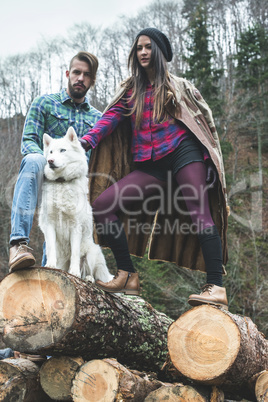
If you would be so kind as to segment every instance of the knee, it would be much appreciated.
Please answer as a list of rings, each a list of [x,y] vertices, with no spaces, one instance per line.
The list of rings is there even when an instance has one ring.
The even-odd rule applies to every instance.
[[[44,170],[45,165],[46,163],[46,159],[42,154],[36,153],[30,153],[32,154],[27,154],[22,160],[21,165],[21,169],[29,171],[33,173],[37,173]]]
[[[110,198],[105,196],[104,197],[103,192],[92,204],[93,213],[96,220],[98,220],[99,217],[105,216],[111,212],[113,211],[113,204],[112,200],[108,199]]]
[[[100,195],[92,204],[93,213],[96,214],[94,213],[101,212],[103,209],[103,205]]]

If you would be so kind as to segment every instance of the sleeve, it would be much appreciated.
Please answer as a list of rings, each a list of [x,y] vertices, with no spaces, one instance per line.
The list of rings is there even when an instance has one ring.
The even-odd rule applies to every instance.
[[[24,126],[21,143],[21,153],[24,155],[31,153],[38,153],[43,154],[43,135],[45,131],[45,112],[43,102],[40,96],[33,101],[29,110],[27,114]]]
[[[81,138],[89,142],[93,149],[95,148],[101,140],[109,135],[113,132],[120,122],[126,118],[126,108],[124,100],[120,99],[117,103],[107,110],[97,122],[92,129],[90,129],[88,133]]]

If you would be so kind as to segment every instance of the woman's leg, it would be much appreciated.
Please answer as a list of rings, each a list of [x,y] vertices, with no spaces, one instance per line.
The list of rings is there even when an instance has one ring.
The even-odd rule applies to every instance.
[[[121,210],[126,211],[128,207],[150,195],[157,194],[158,188],[160,192],[166,184],[166,182],[139,170],[135,170],[105,190],[92,204],[95,221],[102,224],[116,221],[118,218],[117,213]]]
[[[197,228],[198,236],[206,266],[207,276],[207,284],[212,285],[217,285],[209,288],[206,286],[201,296],[199,296],[199,302],[195,300],[197,295],[191,295],[189,300],[190,304],[194,303],[211,302],[211,289],[217,290],[220,295],[223,291],[224,296],[217,296],[215,300],[221,301],[223,305],[227,304],[225,290],[222,286],[222,249],[221,240],[219,234],[211,216],[209,205],[209,201],[206,180],[206,168],[203,162],[195,162],[185,166],[179,170],[175,176],[177,182],[180,187],[189,213],[193,222]]]
[[[135,272],[129,252],[127,240],[124,228],[117,215],[120,210],[126,211],[129,206],[135,202],[143,200],[147,196],[156,193],[158,188],[162,188],[166,183],[146,173],[136,170],[131,173],[104,191],[92,204],[94,216],[97,225],[97,229],[102,233],[105,242],[111,249],[116,260],[118,271],[117,276],[111,281],[106,284],[100,281],[95,282],[100,288],[109,292],[122,292],[128,294],[137,294],[139,290],[138,274],[134,274]]]

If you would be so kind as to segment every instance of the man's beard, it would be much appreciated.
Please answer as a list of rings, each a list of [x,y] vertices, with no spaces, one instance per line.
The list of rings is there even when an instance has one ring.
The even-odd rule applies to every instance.
[[[84,98],[88,90],[89,89],[85,87],[85,89],[81,91],[82,90],[77,90],[76,91],[75,86],[71,85],[70,81],[68,82],[68,86],[69,92],[71,97],[75,99],[79,99]]]

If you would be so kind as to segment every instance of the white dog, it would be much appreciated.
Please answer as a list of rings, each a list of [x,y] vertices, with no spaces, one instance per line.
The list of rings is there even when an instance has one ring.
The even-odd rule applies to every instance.
[[[59,139],[53,139],[47,134],[43,135],[44,155],[47,160],[44,171],[45,177],[43,185],[42,199],[39,217],[39,224],[46,240],[47,267],[62,269],[76,276],[89,279],[93,282],[98,279],[105,282],[110,281],[113,277],[109,272],[100,246],[93,242],[93,224],[92,209],[88,201],[88,181],[87,177],[88,167],[86,155],[78,140],[75,131],[71,126],[64,137]]]

